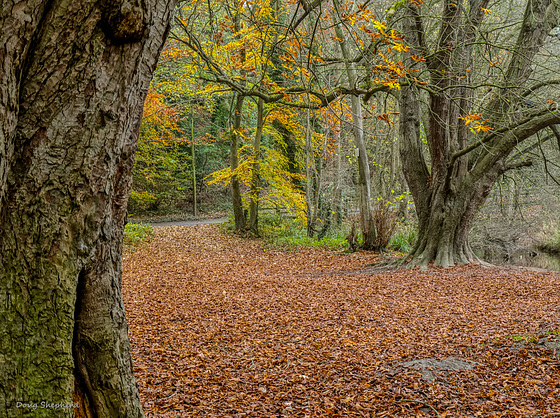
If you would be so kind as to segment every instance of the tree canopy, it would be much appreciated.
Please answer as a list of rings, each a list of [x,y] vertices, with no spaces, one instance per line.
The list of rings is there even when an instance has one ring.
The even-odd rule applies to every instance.
[[[244,210],[249,210],[252,202],[274,202],[299,214],[307,223],[310,236],[316,233],[319,224],[328,225],[330,215],[341,208],[343,170],[353,172],[351,197],[360,210],[363,249],[381,249],[383,223],[373,214],[378,197],[395,205],[410,190],[418,220],[419,238],[413,254],[414,264],[425,266],[432,261],[442,265],[478,261],[467,240],[473,218],[498,180],[503,174],[532,164],[521,143],[537,144],[557,136],[559,85],[555,67],[558,61],[558,3],[551,0],[534,0],[490,3],[480,0],[465,3],[406,1],[389,4],[313,1],[262,1],[193,2],[180,6],[165,56],[169,82],[206,101],[230,103],[228,121],[222,124],[224,144],[229,144],[229,165],[216,173],[213,181],[230,184],[237,230],[247,228]],[[168,103],[180,101],[173,94],[167,96]]]

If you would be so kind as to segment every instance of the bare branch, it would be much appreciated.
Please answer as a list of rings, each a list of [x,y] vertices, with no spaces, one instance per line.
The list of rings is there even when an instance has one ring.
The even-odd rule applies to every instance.
[[[514,169],[518,169],[524,167],[528,167],[533,165],[533,161],[526,159],[528,160],[523,160],[512,163],[506,164],[500,172],[500,174],[502,174],[506,172]]]
[[[551,125],[550,128],[553,132],[557,140],[558,146],[560,152],[560,130],[559,130],[557,125]]]

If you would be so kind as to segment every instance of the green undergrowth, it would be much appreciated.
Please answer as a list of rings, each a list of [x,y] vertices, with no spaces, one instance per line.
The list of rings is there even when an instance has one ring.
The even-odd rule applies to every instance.
[[[285,217],[281,215],[273,215],[262,216],[260,220],[260,232],[263,239],[267,245],[273,245],[293,249],[304,246],[309,247],[316,247],[331,250],[344,250],[348,245],[346,238],[348,232],[344,227],[336,229],[329,230],[321,239],[317,239],[317,235],[308,238],[306,229],[301,223],[294,219]]]
[[[141,244],[150,240],[151,236],[153,232],[153,228],[151,225],[143,223],[129,223],[125,225],[124,236],[124,248],[129,251],[133,251]]]
[[[517,342],[522,341],[530,343],[535,343],[539,341],[539,337],[535,335],[508,335],[503,338],[510,339]]]
[[[516,334],[506,335],[498,337],[493,340],[494,343],[499,343],[503,341],[510,340],[515,342],[534,343],[539,343],[540,338],[555,335],[557,336],[560,335],[560,331],[556,330],[551,330],[536,334]]]
[[[417,237],[417,228],[415,224],[410,222],[405,222],[401,223],[397,223],[395,230],[388,244],[387,248],[401,253],[407,253],[412,250],[413,246],[416,241]]]
[[[279,214],[265,214],[260,214],[259,221],[259,233],[265,244],[269,246],[276,246],[288,249],[296,249],[300,247],[316,247],[336,251],[348,250],[349,245],[347,240],[351,227],[350,223],[346,221],[339,226],[331,227],[320,240],[316,232],[313,237],[308,237],[306,227],[295,219]],[[415,224],[411,223],[398,223],[386,249],[402,253],[406,253],[411,250],[416,239],[417,233]],[[234,225],[232,217],[221,227],[225,230],[233,231]],[[361,232],[358,227],[356,231],[357,242],[361,242]],[[318,230],[322,227],[319,223]]]

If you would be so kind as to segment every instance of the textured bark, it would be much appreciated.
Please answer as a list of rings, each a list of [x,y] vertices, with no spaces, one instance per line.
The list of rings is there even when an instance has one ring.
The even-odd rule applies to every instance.
[[[143,103],[167,30],[174,3],[154,0],[144,2],[112,1],[103,2],[31,1],[14,2],[2,1],[0,60],[0,309],[3,319],[0,323],[0,416],[14,417],[19,416],[143,416],[133,373],[121,289],[121,255],[126,206],[131,187],[131,173]],[[55,409],[42,407],[41,402],[66,405]],[[78,402],[81,408],[74,410],[72,402]]]
[[[467,69],[471,68],[476,29],[481,23],[488,0],[475,0],[459,5],[449,0],[445,0],[436,51],[429,51],[425,37],[421,13],[414,4],[406,4],[402,21],[403,29],[412,47],[411,53],[425,56],[430,84],[429,112],[425,132],[428,146],[425,150],[420,137],[421,98],[414,86],[403,86],[400,96],[400,123],[401,155],[405,176],[415,202],[419,221],[418,239],[412,252],[412,265],[428,266],[429,262],[446,267],[457,263],[480,262],[468,245],[468,234],[471,223],[499,176],[509,169],[526,165],[528,163],[506,160],[516,146],[542,129],[555,124],[560,120],[560,113],[554,109],[537,110],[522,120],[510,120],[509,115],[514,104],[512,98],[519,95],[532,71],[531,65],[544,40],[544,35],[558,15],[552,0],[528,0],[526,10],[517,41],[496,98],[486,106],[486,116],[494,130],[483,137],[471,135],[459,116],[470,112],[472,90],[466,87],[471,81]],[[429,153],[429,164],[424,158]]]

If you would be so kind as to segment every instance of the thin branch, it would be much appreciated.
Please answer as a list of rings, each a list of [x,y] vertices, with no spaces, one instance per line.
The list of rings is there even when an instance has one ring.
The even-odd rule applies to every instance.
[[[559,150],[560,152],[560,130],[559,130],[557,125],[551,125],[550,128],[554,134],[557,140]]]
[[[555,137],[553,136],[555,135],[549,135],[539,140],[538,143],[534,143],[528,146],[524,149],[520,151],[517,152],[514,156],[510,158],[510,161],[514,161],[526,154],[528,153],[535,148],[539,147],[539,143],[543,144]]]
[[[541,88],[553,85],[559,85],[560,83],[560,79],[552,79],[554,80],[549,80],[538,83],[528,88],[523,92],[519,95],[522,97],[525,97],[529,95],[535,91]]]
[[[507,132],[512,131],[523,126],[538,117],[546,114],[551,111],[548,109],[542,109],[525,118],[512,125],[507,126],[500,129],[487,135],[478,141],[452,155],[449,163],[449,167],[452,167],[456,159],[472,151],[482,145],[490,141]],[[558,112],[553,113],[560,119]]]
[[[543,160],[544,166],[545,171],[550,178],[558,185],[560,185],[560,184],[556,178],[550,173],[548,166],[548,161],[545,154],[543,149],[541,145],[541,141],[538,142],[538,143],[541,154]]]

